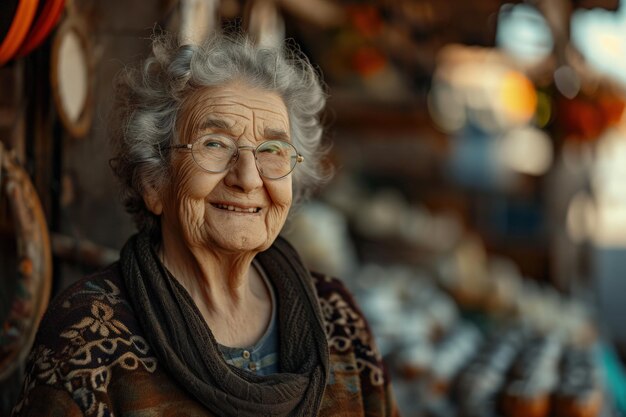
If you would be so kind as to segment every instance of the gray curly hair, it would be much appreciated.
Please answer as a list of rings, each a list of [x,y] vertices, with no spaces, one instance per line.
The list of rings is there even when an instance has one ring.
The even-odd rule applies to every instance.
[[[252,86],[274,92],[281,96],[288,110],[292,141],[305,160],[293,173],[294,200],[298,201],[328,177],[329,173],[321,162],[326,151],[321,145],[323,127],[320,118],[326,99],[319,77],[310,63],[298,49],[286,45],[282,48],[257,47],[247,36],[215,34],[202,45],[181,45],[172,36],[163,34],[153,37],[152,52],[140,68],[128,68],[121,72],[116,81],[116,105],[113,112],[113,156],[111,165],[122,186],[122,198],[127,211],[132,215],[138,228],[148,230],[153,236],[160,231],[159,219],[147,209],[143,197],[146,186],[158,190],[167,182],[170,165],[169,145],[173,144],[177,118],[184,99],[194,91],[207,87],[223,85],[236,80],[244,81]]]

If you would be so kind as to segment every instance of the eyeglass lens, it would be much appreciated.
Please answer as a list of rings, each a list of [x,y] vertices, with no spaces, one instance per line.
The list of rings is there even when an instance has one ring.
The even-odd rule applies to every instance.
[[[194,159],[199,166],[207,171],[217,173],[222,172],[229,168],[237,159],[238,145],[231,139],[224,136],[211,135],[203,137],[195,142],[192,147],[192,154]],[[297,162],[297,151],[290,143],[278,140],[270,140],[262,143],[254,150],[255,158],[257,167],[261,175],[270,179],[276,179],[281,178],[289,174],[293,169]]]

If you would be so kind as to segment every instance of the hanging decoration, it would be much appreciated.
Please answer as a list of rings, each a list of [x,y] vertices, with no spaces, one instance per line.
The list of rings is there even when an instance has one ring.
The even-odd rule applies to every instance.
[[[0,5],[0,13],[4,16],[13,16],[6,31],[0,27],[0,33],[5,33],[4,38],[0,37],[0,67],[14,59],[24,57],[41,45],[49,35],[58,22],[64,8],[65,0],[20,0],[4,2]]]
[[[247,2],[245,16],[244,15],[246,29],[259,45],[274,47],[280,46],[285,37],[285,24],[274,0],[252,0]]]
[[[17,257],[15,257],[17,269],[5,275],[0,283],[4,294],[12,294],[8,301],[6,308],[2,310],[0,333],[0,381],[7,378],[23,362],[30,349],[40,320],[47,306],[51,291],[52,268],[50,240],[43,210],[35,189],[26,172],[18,163],[12,154],[0,143],[0,210],[4,211],[2,219],[12,219],[11,227],[15,236]],[[14,289],[9,293],[8,288]]]
[[[12,59],[27,35],[30,27],[35,17],[38,5],[38,0],[19,0],[13,13],[13,17],[6,33],[0,44],[0,66],[2,66]],[[3,2],[1,9],[2,13],[11,13],[12,6],[15,6],[15,2]]]
[[[39,7],[41,11],[37,16],[33,23],[31,28],[20,47],[15,57],[17,58],[25,56],[41,45],[51,32],[58,22],[63,11],[64,10],[65,0],[45,0],[44,5]]]
[[[217,30],[217,12],[219,0],[180,0],[178,7],[178,29],[179,37],[185,42],[191,44],[199,44],[210,34]]]

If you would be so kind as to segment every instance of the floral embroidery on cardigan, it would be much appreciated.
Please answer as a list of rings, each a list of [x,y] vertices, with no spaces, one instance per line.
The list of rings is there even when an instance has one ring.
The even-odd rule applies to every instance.
[[[351,300],[349,295],[338,281],[327,276],[313,276],[317,288],[322,280],[322,286],[327,285],[334,289],[328,292],[319,291],[319,299],[324,319],[329,348],[340,353],[347,352],[354,348],[362,353],[364,359],[356,358],[357,372],[369,375],[370,383],[374,386],[382,386],[385,382],[384,370],[379,366],[382,359],[377,349],[366,322],[361,313],[354,308],[355,304]]]
[[[103,337],[108,337],[112,333],[119,335],[124,331],[126,333],[131,333],[122,322],[113,318],[114,311],[111,307],[99,301],[94,301],[91,308],[92,317],[85,317],[80,322],[75,324],[65,331],[61,333],[61,337],[65,338],[72,339],[80,335],[87,326],[91,332],[96,333]]]
[[[118,367],[130,371],[143,367],[147,372],[154,373],[157,367],[157,359],[150,355],[148,343],[143,337],[133,334],[124,323],[116,318],[116,311],[112,306],[121,302],[127,304],[120,296],[120,291],[110,280],[104,280],[108,288],[100,287],[92,280],[60,305],[64,308],[71,309],[73,300],[79,295],[87,297],[91,307],[78,304],[76,310],[70,310],[69,315],[79,314],[89,308],[89,315],[80,318],[60,332],[61,338],[67,340],[59,353],[44,345],[39,345],[34,349],[29,358],[32,368],[24,382],[23,402],[17,404],[14,411],[18,413],[25,404],[29,391],[35,387],[37,381],[46,385],[59,387],[67,391],[86,414],[100,416],[112,415],[106,404],[97,398],[97,392],[106,394],[110,381],[113,368]]]

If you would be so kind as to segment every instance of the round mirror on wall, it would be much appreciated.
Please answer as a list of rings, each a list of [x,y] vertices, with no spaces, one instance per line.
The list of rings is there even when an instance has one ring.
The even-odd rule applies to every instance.
[[[93,85],[94,71],[90,54],[90,45],[82,21],[75,17],[64,20],[55,37],[52,49],[51,66],[51,86],[56,107],[62,124],[72,137],[79,138],[84,137],[88,132],[91,126],[93,111]]]

